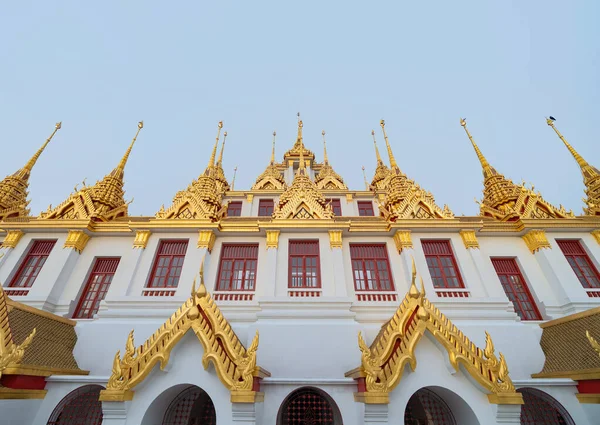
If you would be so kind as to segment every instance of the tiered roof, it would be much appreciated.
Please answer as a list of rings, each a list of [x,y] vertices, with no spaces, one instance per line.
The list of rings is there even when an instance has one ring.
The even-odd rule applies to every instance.
[[[272,155],[269,164],[263,173],[257,178],[255,183],[252,187],[252,190],[285,190],[287,187],[285,180],[275,161],[275,144],[276,132],[273,132]]]

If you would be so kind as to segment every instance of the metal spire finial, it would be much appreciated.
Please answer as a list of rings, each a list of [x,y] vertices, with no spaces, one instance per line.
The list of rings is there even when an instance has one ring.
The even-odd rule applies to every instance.
[[[127,162],[132,149],[134,144],[136,141],[141,129],[143,128],[143,121],[138,122],[138,128],[134,137],[127,150],[117,166],[117,170],[123,171]]]
[[[271,158],[270,163],[273,164],[275,163],[275,147],[276,135],[276,131],[273,131],[273,135],[272,150]]]
[[[369,184],[366,175],[365,171],[365,167],[363,164],[362,169],[362,170],[365,186],[367,191],[368,189],[369,191]]]
[[[223,126],[223,121],[218,122],[218,132],[216,138],[215,144],[212,151],[208,166],[211,168],[214,167],[215,163],[215,159],[221,130]]]
[[[383,165],[383,162],[378,149],[374,131],[373,129],[371,133],[372,135],[375,149],[376,157],[378,165]]]
[[[385,122],[382,118],[382,120],[380,120],[380,125],[382,129],[387,148],[390,162],[390,165],[392,169],[398,169],[398,165],[397,164],[390,145],[389,142],[385,129]]]
[[[327,149],[326,147],[325,130],[322,130],[322,134],[324,147],[324,163],[328,163]]]
[[[484,178],[487,178],[497,173],[495,171],[491,166],[480,150],[478,146],[475,142],[468,129],[466,125],[466,119],[461,117],[460,122],[461,126],[463,127],[468,137],[471,142],[479,160],[481,164],[483,171]]]
[[[223,135],[223,140],[221,149],[217,163],[217,164],[222,165],[223,155],[226,139],[227,135],[227,131],[225,131]]]
[[[58,130],[61,129],[62,123],[63,122],[59,122],[55,124],[55,127],[52,133],[49,137],[44,143],[32,157],[27,163],[24,168],[28,171],[31,171],[33,167],[44,150]]]
[[[581,155],[577,152],[557,129],[554,124],[555,118],[551,116],[546,119],[547,124],[555,131],[558,136],[563,142],[574,158],[582,169],[585,167],[589,167],[589,165]]]
[[[231,185],[231,191],[235,190],[234,189],[235,181],[237,170],[238,169],[237,164],[234,169],[234,173]]]

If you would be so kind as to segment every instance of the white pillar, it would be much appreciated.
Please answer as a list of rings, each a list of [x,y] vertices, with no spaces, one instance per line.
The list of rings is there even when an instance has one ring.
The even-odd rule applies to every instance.
[[[232,403],[232,421],[240,425],[255,425],[260,422],[257,422],[257,412],[256,403]]]
[[[329,230],[329,239],[331,252],[334,286],[334,295],[337,297],[344,297],[348,296],[345,278],[342,248],[342,230]]]
[[[259,288],[257,284],[257,291],[262,296],[269,297],[273,297],[277,295],[277,265],[280,230],[266,230],[266,246],[267,254],[266,252],[267,262],[266,269],[270,274],[268,279],[273,283],[271,284],[262,284]]]
[[[58,249],[53,259],[53,268],[55,272],[47,279],[36,279],[35,283],[31,288],[28,295],[31,300],[40,302],[42,305],[31,304],[34,306],[50,312],[54,312],[55,306],[58,302],[71,275],[79,258],[80,254],[75,249],[67,248],[60,251]]]
[[[125,425],[127,420],[127,413],[129,406],[130,402],[112,402],[102,401],[102,408],[103,416],[102,425]]]
[[[521,409],[521,405],[515,405],[497,404],[496,407],[496,424],[521,424],[520,417]]]
[[[388,423],[388,404],[364,404],[364,425],[379,425]]]

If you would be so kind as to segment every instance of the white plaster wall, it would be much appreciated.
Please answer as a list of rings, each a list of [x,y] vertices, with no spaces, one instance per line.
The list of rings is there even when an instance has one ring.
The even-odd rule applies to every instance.
[[[34,421],[44,400],[0,400],[0,425],[33,424],[44,424],[47,422],[38,422]]]

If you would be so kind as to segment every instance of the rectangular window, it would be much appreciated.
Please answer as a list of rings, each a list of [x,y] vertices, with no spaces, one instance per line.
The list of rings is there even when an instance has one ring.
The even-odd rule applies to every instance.
[[[241,216],[242,206],[242,202],[240,201],[234,201],[236,202],[231,202],[228,204],[227,215],[229,217],[237,217]]]
[[[269,216],[269,217],[273,214],[274,208],[274,204],[273,199],[261,199],[259,202],[259,211],[258,216]]]
[[[516,312],[522,320],[542,320],[541,315],[530,292],[528,287],[515,259],[513,258],[491,258],[492,263],[499,278],[506,295],[513,304]]]
[[[109,288],[117,268],[120,261],[119,257],[115,258],[97,258],[93,268],[74,313],[73,318],[80,319],[91,319],[98,311],[100,302],[104,299]]]
[[[231,244],[224,244],[222,248],[217,283],[217,290],[226,291],[254,291],[255,289],[258,252],[258,244],[241,244],[237,245]]]
[[[583,287],[586,288],[600,288],[600,274],[590,259],[587,253],[579,240],[556,240],[559,246]]]
[[[160,242],[157,256],[154,263],[148,286],[150,288],[177,288],[188,244],[188,240],[164,240]]]
[[[373,203],[370,201],[358,201],[357,203],[359,212],[359,216],[374,216]]]
[[[318,240],[289,240],[289,288],[318,288],[321,286],[320,281],[320,265],[319,244]]]
[[[56,240],[35,240],[32,245],[16,274],[10,283],[8,287],[22,287],[27,288],[32,286],[48,257],[56,242]]]
[[[449,240],[422,240],[422,245],[432,280],[435,288],[464,288],[464,286]]]
[[[355,290],[360,291],[390,291],[394,290],[393,282],[391,277],[389,261],[385,244],[375,244],[363,245],[351,244],[350,247],[351,260],[355,286]]]
[[[340,199],[334,198],[328,198],[330,199],[326,199],[326,203],[331,203],[331,207],[335,216],[342,216],[341,205]]]

